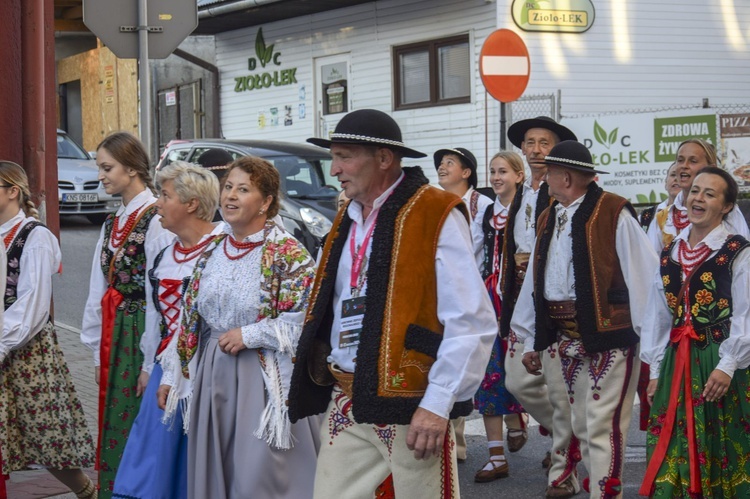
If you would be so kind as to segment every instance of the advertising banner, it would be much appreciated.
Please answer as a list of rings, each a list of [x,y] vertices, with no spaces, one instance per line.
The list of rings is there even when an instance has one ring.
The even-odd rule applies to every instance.
[[[667,170],[675,159],[678,145],[687,138],[694,137],[704,138],[713,144],[717,144],[717,116],[703,109],[691,109],[648,113],[597,116],[563,119],[562,123],[575,132],[577,136],[591,151],[594,162],[600,169],[610,173],[599,175],[598,181],[603,188],[627,198],[634,204],[657,203],[666,198],[665,181]]]
[[[742,191],[750,191],[750,113],[743,113],[739,114],[719,114],[720,138],[720,152],[725,161],[725,167],[736,179]]]

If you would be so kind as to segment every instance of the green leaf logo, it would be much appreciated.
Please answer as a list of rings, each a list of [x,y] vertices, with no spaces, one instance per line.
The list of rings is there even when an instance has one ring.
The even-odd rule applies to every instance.
[[[255,47],[257,57],[263,67],[265,67],[268,62],[270,62],[273,56],[273,51],[274,45],[266,46],[262,31],[260,27],[256,36]]]
[[[616,143],[618,134],[619,126],[608,133],[595,119],[594,128],[594,136],[596,141],[608,149],[610,148],[610,146]]]

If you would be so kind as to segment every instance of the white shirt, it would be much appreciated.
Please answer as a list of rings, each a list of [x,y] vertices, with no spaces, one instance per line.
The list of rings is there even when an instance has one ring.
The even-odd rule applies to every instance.
[[[443,224],[438,240],[435,266],[438,285],[438,297],[437,316],[444,328],[443,338],[437,353],[437,359],[429,371],[427,388],[419,406],[447,419],[455,401],[472,398],[484,375],[485,368],[498,331],[493,309],[480,275],[474,261],[469,229],[463,214],[453,209]],[[348,245],[351,229],[337,269],[333,303],[334,318],[331,335],[332,352],[329,361],[337,364],[343,371],[354,372],[356,347],[339,348],[339,333],[341,329],[341,314],[342,302],[351,297],[350,281],[352,260]],[[375,221],[377,212],[403,177],[403,172],[398,181],[374,201],[372,213],[363,221],[362,205],[354,200],[349,204],[348,214],[356,224],[354,237],[356,246],[361,245],[367,231]],[[371,249],[371,239],[365,252],[368,260]],[[366,295],[367,285],[366,280],[360,295]]]
[[[108,287],[107,280],[102,271],[101,262],[102,247],[104,243],[104,227],[103,225],[95,247],[89,286],[89,293],[84,312],[82,323],[81,341],[92,350],[95,367],[100,365],[100,346],[102,330],[102,310],[101,301]],[[160,221],[161,216],[157,215],[152,218],[147,231],[144,245],[147,259],[146,273],[153,265],[154,259],[161,249],[169,245],[175,237],[172,233],[163,228]],[[153,330],[158,332],[159,322],[157,314],[149,314],[147,306],[146,324],[140,343],[140,348],[144,355],[143,371],[150,373],[153,367],[155,353],[158,346],[158,338],[154,339]],[[127,206],[121,206],[115,215],[121,218],[126,218],[137,210],[145,210],[157,200],[149,189],[146,189],[131,200]],[[145,291],[147,299],[152,293],[152,287],[146,275],[145,280]],[[115,250],[110,241],[109,248]]]
[[[462,197],[465,204],[471,220],[470,226],[471,238],[477,265],[480,269],[483,261],[483,256],[484,234],[482,226],[484,214],[488,206],[492,205],[493,201],[488,197],[478,192],[477,210],[476,215],[472,217],[471,212],[471,199],[472,193],[476,191],[471,186]]]
[[[731,377],[736,369],[750,366],[750,252],[746,248],[736,256],[732,265],[732,313],[729,338],[724,340],[719,347],[719,361],[716,367]],[[660,268],[652,273],[648,304],[645,311],[640,356],[642,360],[650,365],[650,379],[658,379],[660,366],[666,349],[670,342],[670,334],[672,326],[672,313],[667,304]],[[713,258],[732,233],[725,221],[717,227],[695,246],[708,245],[712,251],[708,258]],[[692,226],[688,226],[675,240],[687,240]],[[679,245],[675,243],[670,257],[678,261]]]
[[[730,233],[741,235],[747,239],[750,239],[750,230],[744,217],[736,203],[731,212],[728,213],[724,221]],[[663,231],[666,234],[676,236],[681,232],[674,226],[673,219],[673,211],[677,210],[681,211],[683,215],[687,216],[687,208],[684,204],[684,195],[682,190],[676,196],[674,204],[670,206]],[[648,230],[648,235],[651,245],[659,255],[664,247],[662,232],[656,218],[656,214],[661,210],[657,209]]]
[[[658,267],[658,257],[649,245],[646,235],[636,219],[624,208],[619,215],[616,227],[616,251],[628,290],[632,324],[636,333],[640,335],[644,313],[647,303],[647,294],[643,291],[648,288],[653,269]],[[566,208],[558,204],[554,213],[556,217],[555,227],[548,253],[548,258],[545,270],[545,281],[544,298],[551,301],[560,301],[575,300],[575,279],[572,261],[572,241],[571,232],[572,218],[583,200],[581,197]],[[535,323],[535,307],[532,294],[535,281],[533,264],[534,256],[532,251],[529,268],[521,289],[511,321],[511,327],[520,341],[524,342],[524,353],[534,351]],[[563,213],[567,214],[568,220],[557,237],[558,221]]]
[[[538,189],[534,190],[532,187],[532,180],[530,177],[524,182],[521,202],[519,210],[516,214],[514,224],[514,237],[516,248],[516,253],[530,253],[534,247],[536,238],[536,207],[540,189],[544,182],[541,182]]]
[[[17,299],[4,313],[0,343],[0,362],[5,358],[9,351],[21,348],[43,329],[49,318],[52,293],[52,276],[60,271],[61,253],[58,241],[46,227],[36,227],[28,236],[19,262],[21,271],[17,285]],[[20,229],[29,223],[37,220],[32,217],[26,217],[23,211],[19,210],[18,214],[0,226],[0,238],[4,238],[18,222],[22,222]],[[5,290],[6,280],[6,250],[2,249],[2,289]]]

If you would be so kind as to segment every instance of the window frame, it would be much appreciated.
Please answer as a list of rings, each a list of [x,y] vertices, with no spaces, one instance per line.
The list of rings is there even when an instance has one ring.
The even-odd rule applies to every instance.
[[[471,38],[469,33],[401,45],[392,47],[393,90],[394,101],[393,106],[394,111],[426,108],[457,104],[471,103],[472,99],[471,82],[471,62],[472,58],[471,51]],[[469,94],[464,97],[457,97],[446,99],[439,99],[439,86],[440,78],[438,53],[441,47],[458,44],[456,43],[465,43],[469,51],[469,63],[470,71],[468,75],[469,81]],[[430,97],[429,101],[409,104],[402,104],[401,85],[401,75],[400,55],[414,52],[421,52],[426,50],[428,52]]]

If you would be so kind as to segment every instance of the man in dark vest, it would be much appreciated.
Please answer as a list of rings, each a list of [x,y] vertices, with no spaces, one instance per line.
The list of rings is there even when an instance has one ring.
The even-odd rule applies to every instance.
[[[530,374],[539,374],[541,367],[540,354],[556,343],[562,369],[562,382],[547,381],[551,399],[567,399],[574,433],[581,443],[581,453],[589,474],[583,485],[592,498],[613,498],[621,496],[624,454],[640,366],[638,355],[639,337],[647,297],[643,290],[647,289],[658,266],[658,259],[638,221],[634,210],[626,199],[602,190],[595,182],[597,171],[587,148],[577,141],[563,141],[554,147],[546,158],[548,191],[556,201],[543,212],[537,224],[537,241],[530,258],[530,270],[522,286],[510,326],[524,346],[523,362]]]
[[[537,222],[539,217],[552,201],[545,178],[547,169],[544,158],[558,142],[565,140],[576,140],[575,134],[567,128],[544,116],[518,121],[509,128],[508,136],[512,144],[521,149],[532,173],[518,190],[509,210],[508,221],[505,231],[501,276],[502,312],[500,322],[501,336],[508,339],[508,348],[505,360],[506,386],[527,411],[552,437],[552,451],[548,452],[542,464],[548,470],[548,497],[565,497],[569,494],[580,490],[575,471],[576,462],[580,459],[576,441],[572,437],[572,429],[568,412],[567,398],[551,399],[547,385],[551,382],[560,382],[562,374],[555,344],[540,356],[544,367],[539,376],[529,375],[522,363],[523,344],[519,345],[516,336],[510,327],[511,319],[526,271],[529,257],[535,243]],[[513,440],[519,438],[509,433],[508,442],[510,450],[518,443]],[[558,418],[553,419],[556,408]]]
[[[497,330],[493,310],[474,260],[466,208],[459,197],[430,185],[419,167],[401,168],[401,158],[425,156],[403,144],[399,127],[389,115],[376,110],[357,110],[343,117],[329,140],[313,138],[307,141],[330,149],[333,159],[331,169],[351,201],[338,214],[324,246],[297,352],[289,396],[289,413],[292,421],[325,412],[314,494],[316,498],[345,497],[372,497],[377,486],[391,473],[396,497],[459,497],[453,431],[448,419],[471,413],[471,398],[481,382]]]

